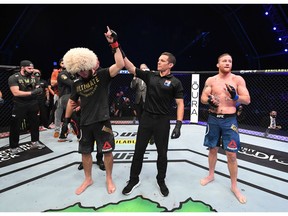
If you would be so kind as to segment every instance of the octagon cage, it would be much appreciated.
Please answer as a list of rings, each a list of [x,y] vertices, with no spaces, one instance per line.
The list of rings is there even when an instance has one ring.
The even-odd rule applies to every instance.
[[[238,118],[239,128],[239,132],[256,136],[262,136],[270,139],[274,139],[288,141],[288,84],[288,69],[268,69],[266,70],[242,70],[232,71],[232,73],[242,76],[246,82],[246,85],[251,97],[251,103],[248,105],[242,105],[243,109],[241,118]],[[183,124],[194,124],[205,125],[208,117],[208,105],[201,104],[200,100],[200,96],[203,90],[205,82],[207,78],[216,75],[219,71],[172,71],[173,75],[181,81],[184,89],[184,100],[185,110]],[[121,70],[119,74],[113,78],[110,86],[109,101],[110,113],[112,124],[138,124],[134,109],[135,90],[130,88],[130,84],[134,76],[125,70]],[[0,130],[2,132],[9,131],[11,112],[13,106],[12,95],[9,89],[8,82],[8,77],[19,70],[20,67],[0,65],[0,71],[1,75],[0,82],[0,89],[2,92],[5,103],[1,105]],[[278,130],[270,130],[267,135],[267,129],[270,123],[267,123],[267,116],[269,119],[269,113],[273,110],[277,112],[277,124],[282,128]],[[173,102],[170,116],[171,124],[175,124],[177,106]],[[117,101],[121,97],[127,104],[120,104],[121,112],[115,114],[115,108]]]

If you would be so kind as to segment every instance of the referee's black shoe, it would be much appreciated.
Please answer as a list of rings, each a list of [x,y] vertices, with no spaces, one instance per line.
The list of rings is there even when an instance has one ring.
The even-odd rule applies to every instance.
[[[133,191],[133,190],[139,186],[140,185],[140,181],[139,179],[137,180],[131,180],[127,181],[127,184],[122,191],[122,194],[125,195],[130,195]]]
[[[167,197],[169,193],[169,190],[166,185],[164,181],[158,181],[157,184],[160,190],[160,194],[164,197]]]

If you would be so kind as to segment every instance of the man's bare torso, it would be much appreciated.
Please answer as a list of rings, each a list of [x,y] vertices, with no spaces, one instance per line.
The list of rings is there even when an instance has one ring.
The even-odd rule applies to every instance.
[[[226,88],[226,84],[231,85],[235,88],[237,93],[237,87],[239,79],[240,78],[236,75],[232,74],[227,74],[224,76],[218,74],[214,76],[209,78],[208,79],[206,83],[211,89],[211,93],[218,101],[219,99],[219,106],[216,108],[210,111],[216,113],[221,114],[232,114],[236,112],[236,101],[232,100],[230,95]]]

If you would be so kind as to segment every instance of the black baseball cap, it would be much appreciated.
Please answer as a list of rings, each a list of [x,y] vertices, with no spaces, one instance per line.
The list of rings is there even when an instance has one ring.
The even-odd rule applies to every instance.
[[[27,60],[22,60],[20,63],[20,67],[34,66],[33,65],[33,63],[31,61]]]

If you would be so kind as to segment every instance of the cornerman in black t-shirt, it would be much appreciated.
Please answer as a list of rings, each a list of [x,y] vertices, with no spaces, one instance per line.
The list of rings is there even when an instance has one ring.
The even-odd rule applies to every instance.
[[[105,33],[106,38],[110,45],[114,54],[115,64],[114,64],[108,68],[101,69],[96,72],[98,64],[97,63],[98,59],[94,52],[86,48],[75,48],[71,49],[64,55],[63,59],[67,70],[72,74],[78,74],[79,78],[75,80],[72,89],[71,96],[67,104],[65,118],[62,129],[67,131],[68,124],[74,109],[78,104],[78,99],[80,98],[81,115],[80,126],[82,133],[82,135],[79,141],[79,147],[78,152],[82,154],[82,161],[84,170],[85,178],[82,184],[76,189],[75,193],[78,195],[82,193],[86,188],[93,184],[92,175],[92,154],[94,147],[94,142],[96,141],[97,147],[104,155],[104,160],[106,171],[106,180],[107,190],[110,195],[112,193],[117,189],[112,179],[113,156],[112,152],[115,147],[115,142],[110,120],[108,99],[110,82],[124,66],[123,58],[117,40],[114,36],[114,32],[107,27],[107,33]]]
[[[59,97],[57,107],[55,111],[55,117],[54,121],[55,125],[54,133],[54,137],[59,137],[62,119],[63,113],[65,113],[65,110],[69,99],[71,94],[71,89],[74,82],[75,76],[70,74],[67,70],[63,70],[58,74],[57,78],[58,88],[59,93]],[[57,140],[61,142],[61,139]]]
[[[12,116],[11,120],[10,129],[9,144],[11,149],[11,153],[15,154],[19,153],[23,151],[19,146],[20,126],[22,120],[26,116],[30,126],[31,140],[31,148],[43,149],[46,146],[40,143],[39,142],[39,120],[38,116],[39,108],[38,104],[37,95],[42,93],[43,91],[39,84],[39,80],[33,75],[34,67],[31,61],[27,60],[24,60],[20,62],[21,71],[14,74],[9,77],[8,82],[10,89],[14,97],[13,100],[14,104],[12,112]]]
[[[142,167],[144,154],[151,136],[154,135],[155,144],[157,149],[158,156],[157,161],[157,167],[158,173],[156,177],[160,192],[162,196],[168,196],[169,190],[166,185],[165,181],[167,166],[167,156],[170,126],[170,120],[169,116],[173,101],[176,100],[177,108],[177,119],[175,127],[171,135],[172,139],[179,137],[184,113],[183,88],[180,80],[175,77],[171,74],[171,68],[176,64],[176,59],[172,53],[164,52],[159,56],[157,70],[153,73],[136,68],[132,62],[125,56],[124,58],[125,66],[127,70],[143,80],[147,86],[147,90],[144,108],[144,110],[138,129],[134,154],[131,167],[129,182],[122,192],[125,196],[131,194],[134,189],[140,185],[139,177]]]

